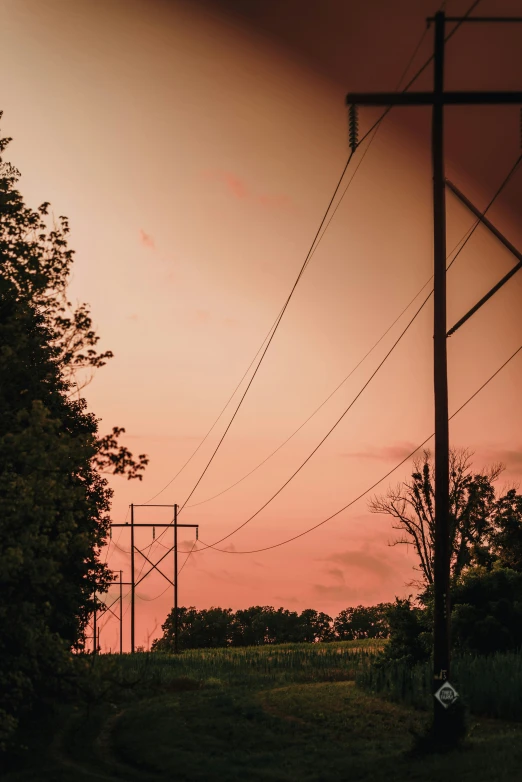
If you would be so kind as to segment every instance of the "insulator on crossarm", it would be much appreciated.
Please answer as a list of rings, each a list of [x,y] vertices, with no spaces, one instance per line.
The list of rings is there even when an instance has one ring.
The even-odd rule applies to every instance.
[[[354,153],[357,147],[358,143],[358,113],[357,106],[353,104],[349,106],[349,143],[352,153]]]
[[[155,540],[155,528],[153,525],[152,532],[152,539]]]
[[[198,527],[196,527],[196,541],[198,541],[198,535],[199,531]]]
[[[110,540],[112,540],[112,524],[109,529]]]

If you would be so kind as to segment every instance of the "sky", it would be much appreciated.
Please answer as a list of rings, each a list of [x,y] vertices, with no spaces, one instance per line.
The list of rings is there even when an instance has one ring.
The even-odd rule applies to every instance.
[[[172,479],[201,442],[244,375],[288,297],[348,157],[347,91],[395,89],[437,3],[426,0],[329,2],[325,3],[145,0],[0,0],[0,87],[3,135],[13,136],[8,158],[23,172],[20,188],[30,206],[50,200],[55,214],[69,216],[75,260],[69,295],[90,304],[102,347],[116,354],[84,391],[90,407],[100,419],[100,433],[123,425],[127,447],[151,458],[142,483],[114,477],[113,522],[127,521],[129,503],[184,504],[220,439],[247,381],[181,475]],[[287,481],[356,396],[423,301],[420,296],[327,404],[272,458],[230,490],[289,437],[339,385],[425,285],[432,274],[430,110],[408,108],[391,111],[369,146],[365,141],[347,172],[353,179],[301,279],[253,384],[217,455],[180,516],[180,523],[199,524],[200,541],[214,543],[248,519]],[[388,360],[324,444],[275,500],[217,551],[192,553],[180,577],[180,605],[242,607],[257,604],[300,610],[310,607],[335,615],[348,605],[369,604],[411,594],[416,560],[410,547],[388,545],[397,538],[389,519],[369,514],[366,497],[298,541],[265,552],[240,554],[284,541],[330,516],[373,484],[433,432],[432,307],[429,301]],[[447,176],[483,209],[521,152],[518,108],[453,109],[447,111]],[[516,277],[449,341],[449,406],[452,413],[522,344],[521,279]],[[452,444],[472,448],[476,467],[504,460],[506,484],[520,479],[522,467],[520,388],[522,361],[519,356],[450,423]],[[519,89],[522,73],[517,32],[499,25],[490,31],[471,25],[458,31],[447,48],[448,89]],[[509,253],[481,226],[448,273],[448,324],[452,324],[514,264]],[[172,606],[172,588],[154,572],[137,588],[137,643],[148,647]],[[522,175],[520,171],[489,212],[489,217],[519,247]],[[464,207],[447,195],[448,251],[457,244],[474,222]],[[107,562],[128,581],[130,575],[129,534],[115,528]],[[482,13],[520,13],[519,0],[481,0]],[[136,522],[171,521],[172,508],[136,508]],[[103,618],[102,649],[117,648],[118,622]],[[412,75],[431,53],[432,35],[427,31],[408,74]],[[408,463],[379,485],[380,492],[408,476]],[[155,561],[173,536],[170,530],[146,554]],[[363,133],[377,117],[375,110],[363,109],[358,119]],[[189,552],[195,539],[191,529],[180,531],[180,548]],[[139,548],[152,544],[151,529],[136,533]],[[465,12],[468,3],[448,0],[449,13]],[[129,598],[125,598],[125,649],[129,642]],[[427,69],[417,88],[430,89],[431,72]],[[172,578],[172,554],[165,559],[165,573]]]

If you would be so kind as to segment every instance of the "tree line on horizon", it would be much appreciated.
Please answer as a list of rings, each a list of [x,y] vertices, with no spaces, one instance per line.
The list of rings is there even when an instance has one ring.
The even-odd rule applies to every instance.
[[[343,640],[384,639],[389,635],[388,613],[392,607],[392,603],[381,603],[372,607],[357,606],[342,610],[334,619],[325,613],[308,608],[299,613],[282,608],[277,609],[271,606],[254,606],[234,611],[230,608],[213,607],[200,610],[193,607],[178,607],[178,646],[179,650],[202,648],[255,646],[269,644],[327,642]],[[152,643],[151,651],[170,652],[174,650],[175,613],[173,608],[162,627],[164,635]]]

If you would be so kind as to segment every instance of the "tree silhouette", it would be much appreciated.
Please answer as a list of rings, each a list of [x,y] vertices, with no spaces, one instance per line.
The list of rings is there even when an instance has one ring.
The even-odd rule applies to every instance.
[[[450,508],[451,572],[453,578],[458,578],[465,567],[473,563],[482,564],[488,557],[498,504],[503,498],[497,498],[494,485],[504,469],[503,464],[496,464],[481,473],[472,472],[472,453],[466,449],[452,449],[450,453]],[[369,504],[371,512],[391,516],[394,520],[393,527],[405,534],[391,545],[412,544],[419,558],[420,568],[423,578],[420,584],[424,586],[433,584],[435,518],[434,463],[430,452],[425,450],[422,457],[415,460],[411,480],[389,489],[384,495],[374,497]]]
[[[48,230],[47,221],[49,204],[42,204],[36,212],[27,207],[16,187],[20,172],[0,158],[0,741],[0,749],[11,740],[20,716],[37,699],[58,692],[62,682],[70,676],[71,649],[82,649],[85,629],[94,607],[93,594],[105,592],[113,577],[99,555],[107,538],[112,491],[102,473],[109,472],[139,479],[148,459],[143,453],[137,459],[117,441],[124,430],[116,427],[109,436],[100,437],[96,417],[86,410],[86,402],[79,394],[83,382],[77,373],[94,371],[112,357],[110,351],[99,353],[87,304],[73,309],[67,299],[67,285],[73,254],[67,247],[68,222],[63,216]],[[10,139],[0,139],[0,154],[4,151]]]

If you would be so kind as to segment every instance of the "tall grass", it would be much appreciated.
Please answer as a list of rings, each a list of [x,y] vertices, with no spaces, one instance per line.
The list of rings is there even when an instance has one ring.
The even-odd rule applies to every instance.
[[[397,662],[375,665],[376,655],[385,648],[383,640],[333,643],[270,645],[253,647],[188,650],[176,655],[155,652],[111,656],[111,663],[125,680],[139,682],[139,687],[159,691],[186,686],[243,686],[260,688],[297,683],[335,681],[355,681],[359,686],[376,694],[425,710],[431,709],[432,702],[431,685],[432,670],[431,663],[412,666]],[[475,715],[522,721],[522,651],[515,653],[500,653],[488,657],[462,656],[453,659],[451,681],[470,710]]]
[[[477,656],[467,655],[454,658],[452,662],[451,682],[455,687],[472,714],[503,719],[522,721],[522,651],[507,653],[499,653],[489,656]],[[389,662],[384,666],[374,666],[368,661],[357,670],[356,675],[357,684],[374,693],[384,695],[395,701],[400,701],[421,709],[430,709],[432,705],[431,683],[432,671],[432,663],[420,664],[413,667],[400,662]]]
[[[123,674],[139,677],[143,684],[147,682],[156,687],[168,686],[169,682],[182,678],[190,678],[202,683],[210,681],[236,685],[258,686],[299,682],[354,680],[356,672],[384,647],[382,641],[362,641],[332,643],[272,645],[238,648],[187,650],[177,655],[156,652],[113,656],[113,661]]]

